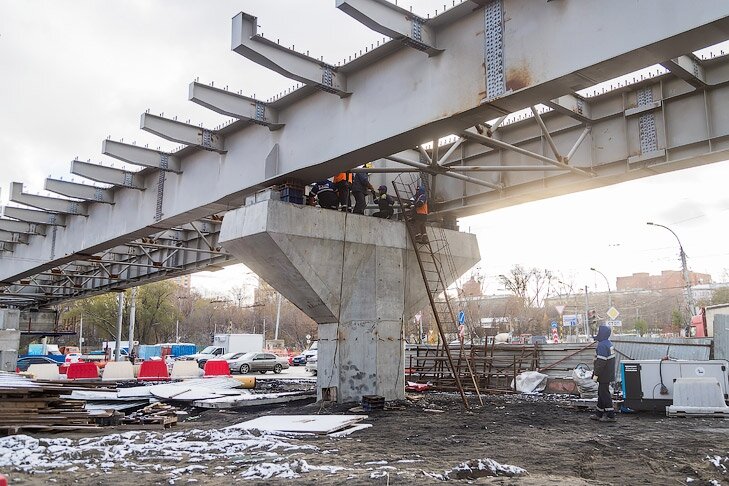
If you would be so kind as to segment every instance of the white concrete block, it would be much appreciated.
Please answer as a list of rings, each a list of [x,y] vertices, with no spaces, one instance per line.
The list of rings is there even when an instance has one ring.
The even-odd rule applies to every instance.
[[[114,362],[110,360],[105,366],[103,370],[101,380],[104,381],[114,381],[133,380],[135,379],[134,372],[134,367],[131,362],[127,361]]]
[[[27,373],[32,375],[34,379],[39,380],[59,380],[60,378],[59,369],[58,365],[50,363],[45,364],[32,364],[27,368]]]
[[[199,367],[197,361],[193,360],[191,361],[175,361],[172,368],[171,375],[171,379],[178,379],[197,378],[202,375],[202,371]]]
[[[673,406],[678,407],[725,407],[725,402],[720,385],[715,377],[703,377],[699,378],[677,378],[674,383],[673,400]]]

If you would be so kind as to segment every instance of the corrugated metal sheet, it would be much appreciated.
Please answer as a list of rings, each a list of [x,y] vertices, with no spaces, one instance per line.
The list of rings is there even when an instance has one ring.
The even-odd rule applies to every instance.
[[[592,364],[594,359],[596,343],[572,343],[539,345],[539,361],[540,371],[552,377],[571,377],[572,370],[578,365],[583,363],[592,369]]]
[[[709,360],[712,343],[712,338],[659,338],[632,336],[616,336],[611,339],[617,353],[616,376],[619,376],[620,364],[623,359],[642,360],[660,359],[666,356],[674,359],[689,360]]]

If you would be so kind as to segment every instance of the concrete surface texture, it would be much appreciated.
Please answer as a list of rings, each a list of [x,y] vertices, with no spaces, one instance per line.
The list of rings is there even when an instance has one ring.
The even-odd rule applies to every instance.
[[[228,213],[223,223],[220,240],[226,250],[239,259],[319,324],[318,395],[321,399],[323,390],[335,388],[337,402],[359,401],[362,395],[378,394],[389,400],[404,398],[404,343],[402,335],[403,323],[427,303],[427,297],[418,265],[404,223],[287,203],[270,199]],[[456,270],[459,277],[480,260],[478,246],[474,235],[452,231],[446,231]]]
[[[0,309],[0,330],[19,330],[20,322],[20,311],[17,309]]]

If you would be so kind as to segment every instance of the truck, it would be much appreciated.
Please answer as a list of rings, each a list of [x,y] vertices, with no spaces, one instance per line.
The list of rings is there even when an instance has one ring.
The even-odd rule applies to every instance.
[[[218,358],[226,354],[233,353],[238,353],[259,352],[263,350],[264,338],[262,334],[214,334],[213,344],[204,348],[201,352],[189,355],[179,357],[180,360],[193,360],[197,361],[199,365],[203,366],[205,362],[211,359]]]

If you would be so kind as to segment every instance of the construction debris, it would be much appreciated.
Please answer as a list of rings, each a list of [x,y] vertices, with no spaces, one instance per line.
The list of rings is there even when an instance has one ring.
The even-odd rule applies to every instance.
[[[64,431],[80,429],[97,428],[96,416],[84,409],[84,403],[61,395],[62,390],[58,387],[53,385],[43,385],[33,382],[28,378],[12,374],[2,373],[0,379],[0,433],[11,434],[16,434],[22,430],[29,431]]]
[[[136,412],[134,412],[121,419],[121,425],[128,426],[135,429],[139,429],[156,428],[165,429],[177,424],[178,420],[176,407],[158,402],[147,406]]]
[[[238,428],[248,430],[256,430],[270,432],[309,433],[324,435],[334,433],[355,425],[369,417],[366,415],[269,415],[237,424],[230,428]]]

